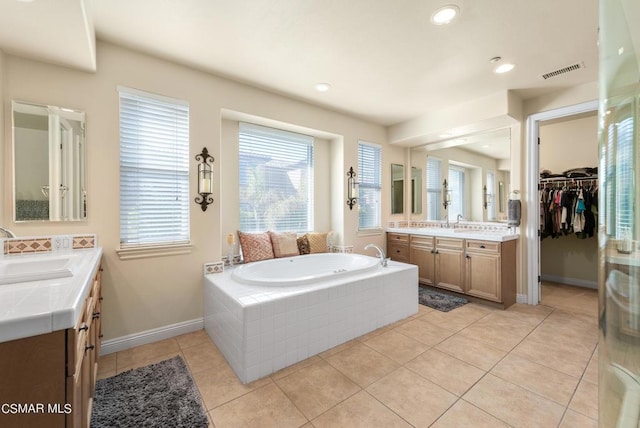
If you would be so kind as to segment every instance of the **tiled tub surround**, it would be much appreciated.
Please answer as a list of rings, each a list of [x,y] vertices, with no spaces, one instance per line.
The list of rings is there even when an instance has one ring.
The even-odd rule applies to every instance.
[[[233,280],[231,271],[204,276],[204,319],[205,329],[221,351],[241,382],[248,383],[374,330],[417,313],[418,309],[417,297],[418,289],[417,267],[402,263],[390,262],[386,268],[379,266],[372,270],[347,276],[338,276],[307,284],[291,286],[262,286],[243,284]]]
[[[38,335],[69,328],[73,328],[80,315],[83,303],[90,288],[102,255],[102,248],[98,248],[74,250],[70,253],[74,259],[73,276],[61,278],[8,284],[0,285],[0,342]],[[0,260],[36,258],[45,260],[49,257],[57,257],[60,253],[51,251],[34,254],[4,255]]]

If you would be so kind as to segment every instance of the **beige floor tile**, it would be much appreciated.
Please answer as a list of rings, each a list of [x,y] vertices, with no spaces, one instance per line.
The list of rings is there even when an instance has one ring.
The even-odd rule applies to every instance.
[[[405,367],[458,396],[462,395],[478,381],[486,372],[478,368],[442,352],[435,349],[431,349],[405,364]]]
[[[407,428],[411,426],[405,421],[374,398],[365,391],[361,391],[331,409],[312,421],[314,428],[336,428],[340,427],[357,428],[371,428],[375,427],[394,428]]]
[[[420,318],[421,320],[427,321],[441,328],[456,332],[466,327],[484,317],[488,315],[488,312],[474,307],[469,307],[472,309],[464,310],[469,305],[465,305],[449,312],[433,311]]]
[[[270,383],[211,411],[211,417],[217,428],[234,427],[247,427],[276,428],[299,427],[308,421],[278,387],[275,383]]]
[[[204,329],[181,335],[176,337],[178,344],[182,350],[186,349],[193,346],[200,345],[207,343],[213,343],[213,342]]]
[[[354,339],[337,346],[334,347],[318,354],[318,356],[324,359],[325,359],[350,347],[356,345],[354,344],[360,343],[360,341],[356,339]]]
[[[429,346],[423,343],[395,331],[389,331],[374,337],[364,342],[366,345],[371,347],[386,356],[401,364],[403,364],[417,356],[429,348]]]
[[[457,397],[435,384],[419,376],[406,368],[402,367],[373,384],[365,390],[415,427],[428,427],[456,401]]]
[[[391,330],[393,328],[390,326],[385,326],[363,335],[355,339],[361,342],[365,342],[370,339],[372,338],[380,335]]]
[[[578,350],[568,343],[555,340],[548,340],[542,339],[534,335],[530,335],[512,351],[512,354],[518,356],[564,373],[574,377],[581,377],[587,365],[590,358],[590,353]]]
[[[424,315],[432,312],[436,310],[432,308],[425,305],[420,304],[419,306],[418,304],[418,313],[417,313],[410,317],[410,318],[415,319],[413,318],[418,318]]]
[[[570,409],[567,409],[559,428],[598,428],[598,424],[597,420],[592,419],[585,416]]]
[[[318,362],[323,360],[317,356],[313,356],[290,366],[284,368],[274,373],[270,377],[274,380],[281,379],[293,373]]]
[[[463,400],[459,400],[430,427],[435,428],[461,428],[465,427],[482,428],[508,428],[508,425],[469,403]]]
[[[182,355],[179,351],[175,351],[167,354],[149,357],[145,359],[141,357],[137,357],[132,360],[132,364],[128,366],[124,366],[119,363],[119,360],[117,360],[117,369],[116,371],[118,374],[123,372],[153,364],[176,357]]]
[[[211,411],[219,406],[267,384],[273,381],[269,378],[264,378],[245,385],[241,383],[237,376],[227,364],[216,368],[203,370],[192,375],[199,390],[206,408]]]
[[[592,357],[585,371],[583,376],[583,380],[584,380],[597,385],[599,380],[598,379],[598,359],[593,357]],[[597,353],[594,354],[597,355]]]
[[[98,375],[106,372],[116,372],[116,352],[111,354],[99,357],[98,362]]]
[[[522,358],[515,355],[508,355],[491,370],[491,374],[501,378],[554,401],[564,406],[567,406],[579,382],[579,378],[571,376],[553,369]]]
[[[508,308],[507,310],[495,312],[497,315],[534,325],[538,325],[546,319],[553,310],[553,308],[543,305],[536,305],[520,304],[516,303]]]
[[[585,381],[581,381],[569,405],[569,408],[593,419],[598,419],[598,389],[597,385]]]
[[[494,314],[490,314],[462,330],[458,333],[465,336],[480,340],[498,349],[505,351],[510,351],[528,335],[532,331],[535,326],[512,319],[508,319],[499,315]]]
[[[362,389],[325,361],[320,361],[303,368],[285,377],[275,381],[297,408],[310,420],[316,417]]]
[[[436,345],[454,333],[449,330],[441,328],[421,318],[419,318],[405,323],[393,330],[396,331],[430,346]]]
[[[212,342],[205,342],[187,348],[182,351],[185,361],[188,365],[191,372],[194,373],[204,370],[218,367],[222,365],[227,365],[227,362],[222,354]]]
[[[178,353],[181,351],[177,341],[175,338],[173,338],[164,340],[136,347],[128,350],[122,351],[117,353],[116,362],[116,368],[119,373],[122,368],[127,368],[137,366],[156,357],[174,353]]]
[[[360,386],[364,388],[399,367],[398,363],[383,355],[371,348],[361,343],[357,344],[327,358],[326,361]]]
[[[465,400],[478,407],[495,417],[515,427],[556,427],[561,420],[565,407],[518,386],[487,373],[464,397]]]
[[[437,345],[435,348],[439,350],[486,371],[490,370],[493,366],[507,354],[507,352],[494,348],[486,343],[476,339],[464,336],[460,334],[456,334]]]

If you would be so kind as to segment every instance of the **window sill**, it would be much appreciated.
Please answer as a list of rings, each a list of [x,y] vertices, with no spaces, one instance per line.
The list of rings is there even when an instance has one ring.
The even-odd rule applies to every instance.
[[[384,229],[380,228],[372,228],[370,229],[359,229],[357,233],[357,236],[374,236],[381,235],[384,233]]]
[[[169,256],[177,255],[190,254],[193,246],[189,243],[184,244],[166,245],[146,246],[142,246],[119,248],[115,250],[121,260],[128,260],[146,258]]]

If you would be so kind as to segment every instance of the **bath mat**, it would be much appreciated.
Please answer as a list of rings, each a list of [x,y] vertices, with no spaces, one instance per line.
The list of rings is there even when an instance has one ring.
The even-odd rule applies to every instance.
[[[422,287],[419,287],[419,303],[426,306],[436,309],[443,312],[447,312],[468,303],[468,300],[463,298],[442,292]]]
[[[91,423],[91,428],[112,428],[173,427],[196,428],[208,426],[208,421],[195,384],[183,360],[179,355],[171,359],[140,368],[124,372],[115,376],[97,381]]]

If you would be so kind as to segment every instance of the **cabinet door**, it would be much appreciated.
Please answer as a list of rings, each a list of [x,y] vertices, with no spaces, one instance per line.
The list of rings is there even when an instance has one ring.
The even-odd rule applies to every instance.
[[[501,289],[501,258],[500,254],[488,254],[468,252],[466,258],[466,293],[473,296],[498,302],[502,302]]]
[[[436,274],[436,286],[452,290],[457,292],[464,293],[464,252],[460,250],[437,248],[435,256]]]
[[[410,263],[418,266],[418,270],[419,282],[428,285],[435,285],[435,253],[433,247],[430,247],[412,244],[410,247]]]
[[[387,249],[387,256],[393,260],[405,263],[409,263],[409,249],[408,244],[404,244],[393,242],[389,242]]]

